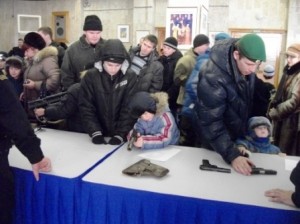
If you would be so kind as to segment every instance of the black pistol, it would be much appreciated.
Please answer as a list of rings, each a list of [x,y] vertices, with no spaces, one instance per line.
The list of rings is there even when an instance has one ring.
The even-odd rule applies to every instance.
[[[277,171],[275,170],[261,168],[255,167],[253,167],[251,173],[253,175],[259,174],[270,175],[276,175],[277,173]]]
[[[133,144],[137,139],[138,137],[138,133],[136,129],[133,129],[132,133],[128,142],[127,150],[130,151],[132,150]]]
[[[202,170],[209,171],[213,171],[227,173],[231,173],[231,169],[217,167],[216,165],[213,165],[209,163],[209,160],[205,159],[202,160],[202,165],[200,165],[200,169]]]

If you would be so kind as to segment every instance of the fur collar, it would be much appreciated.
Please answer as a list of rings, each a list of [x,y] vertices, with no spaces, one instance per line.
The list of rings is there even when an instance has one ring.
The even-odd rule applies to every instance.
[[[48,57],[52,56],[56,56],[57,58],[58,52],[58,51],[56,47],[50,46],[48,46],[46,47],[41,50],[34,56],[33,60],[36,64],[37,63]]]
[[[152,97],[155,99],[156,103],[156,115],[160,115],[166,111],[169,110],[168,105],[168,94],[164,92],[155,92],[157,93],[152,93],[151,96]]]
[[[288,75],[298,74],[300,71],[300,62],[297,63],[291,67],[290,68],[286,65],[284,69],[284,72]]]

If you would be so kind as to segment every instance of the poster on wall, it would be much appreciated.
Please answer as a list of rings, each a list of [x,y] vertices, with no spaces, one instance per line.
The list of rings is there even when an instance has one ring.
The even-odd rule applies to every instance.
[[[197,26],[196,22],[197,14],[197,8],[167,8],[166,19],[166,37],[171,37],[169,36],[175,37],[178,41],[178,48],[181,49],[187,49],[191,47],[192,45],[192,41],[196,33]]]
[[[208,35],[208,11],[203,5],[201,8],[200,26],[200,33],[203,34]]]
[[[129,42],[129,25],[118,25],[117,27],[117,31],[118,39],[119,39],[123,42]]]

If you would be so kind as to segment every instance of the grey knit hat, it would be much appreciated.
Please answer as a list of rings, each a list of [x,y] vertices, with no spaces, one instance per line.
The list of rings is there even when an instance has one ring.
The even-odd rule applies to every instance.
[[[256,117],[251,117],[249,120],[248,125],[248,129],[249,133],[253,133],[253,131],[256,127],[264,125],[267,126],[269,132],[269,136],[271,135],[272,131],[272,126],[268,118],[261,116],[254,116]]]
[[[275,73],[274,67],[271,65],[269,64],[265,66],[264,69],[263,74],[265,78],[272,78],[274,75],[274,71]]]

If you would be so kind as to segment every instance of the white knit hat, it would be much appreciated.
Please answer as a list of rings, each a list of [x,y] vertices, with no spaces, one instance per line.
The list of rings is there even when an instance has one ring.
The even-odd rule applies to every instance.
[[[275,70],[273,66],[269,64],[265,66],[264,69],[263,73],[264,77],[268,78],[272,78],[274,75]]]

